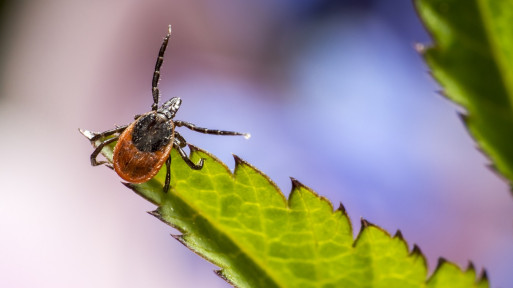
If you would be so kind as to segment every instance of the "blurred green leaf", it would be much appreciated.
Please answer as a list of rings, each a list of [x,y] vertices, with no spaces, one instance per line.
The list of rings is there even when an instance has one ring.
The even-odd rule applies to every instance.
[[[415,0],[418,12],[433,37],[435,45],[427,49],[421,49],[434,77],[441,85],[446,96],[466,109],[466,114],[462,116],[470,132],[481,148],[491,159],[495,168],[512,183],[513,177],[513,31],[513,0],[480,0],[476,1],[460,0]]]
[[[267,176],[236,156],[236,167],[233,174],[225,164],[206,152],[191,146],[193,160],[205,159],[203,170],[193,170],[188,167],[176,151],[172,149],[171,189],[170,193],[163,193],[165,167],[151,180],[140,185],[124,184],[159,207],[151,214],[180,231],[183,235],[174,235],[176,239],[199,255],[222,268],[216,273],[230,283],[238,287],[488,287],[488,282],[485,272],[476,283],[475,269],[471,266],[464,272],[454,265],[441,260],[434,274],[427,280],[427,265],[424,257],[416,245],[410,253],[399,231],[393,238],[382,229],[364,220],[357,238],[353,239],[351,223],[342,204],[335,212],[329,201],[293,179],[291,194],[287,200],[279,189]],[[113,144],[104,148],[102,152],[109,161],[112,156]],[[89,139],[94,133],[82,131]]]

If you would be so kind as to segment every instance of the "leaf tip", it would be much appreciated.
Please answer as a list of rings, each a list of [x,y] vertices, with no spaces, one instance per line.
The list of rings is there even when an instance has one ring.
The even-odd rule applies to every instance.
[[[84,129],[78,128],[79,132],[88,139],[88,140],[93,141],[93,140],[97,134],[91,131]]]
[[[128,188],[135,191],[136,186],[132,183],[126,182],[121,181],[122,184]]]

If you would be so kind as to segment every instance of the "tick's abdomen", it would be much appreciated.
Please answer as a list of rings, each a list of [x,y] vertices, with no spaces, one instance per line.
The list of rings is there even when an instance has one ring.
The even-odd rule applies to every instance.
[[[148,181],[156,175],[168,157],[173,143],[174,127],[172,122],[168,120],[165,116],[152,111],[141,116],[122,133],[114,149],[113,160],[114,168],[117,174],[126,181],[133,183],[142,183]]]

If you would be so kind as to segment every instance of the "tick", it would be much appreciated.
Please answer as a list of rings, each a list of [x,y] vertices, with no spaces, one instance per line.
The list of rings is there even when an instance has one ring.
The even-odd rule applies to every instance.
[[[168,192],[170,184],[170,168],[171,162],[170,151],[174,148],[180,153],[181,157],[190,168],[198,170],[203,168],[203,158],[198,163],[194,163],[187,155],[183,149],[187,144],[186,140],[174,129],[182,126],[194,131],[207,134],[222,135],[239,135],[249,138],[250,134],[237,132],[217,130],[198,127],[191,123],[174,119],[175,115],[180,107],[182,101],[179,97],[174,97],[159,106],[160,93],[158,87],[158,83],[160,79],[160,69],[164,59],[164,55],[171,33],[171,26],[169,26],[167,34],[164,39],[159,51],[152,79],[152,90],[153,102],[151,111],[134,117],[135,121],[128,125],[120,126],[95,135],[89,138],[93,143],[101,138],[114,135],[100,143],[90,156],[92,166],[105,164],[113,168],[118,175],[125,181],[136,184],[146,182],[155,176],[163,165],[166,164],[166,176],[163,191]],[[118,140],[113,151],[113,165],[96,159],[98,155],[105,146]]]

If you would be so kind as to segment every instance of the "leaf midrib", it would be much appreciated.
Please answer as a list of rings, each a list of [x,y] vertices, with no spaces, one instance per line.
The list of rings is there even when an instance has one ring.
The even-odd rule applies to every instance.
[[[478,8],[478,13],[480,17],[480,21],[483,25],[484,35],[487,39],[487,43],[493,59],[494,59],[493,63],[496,63],[497,68],[500,72],[500,80],[503,85],[506,89],[507,97],[510,109],[513,114],[513,103],[512,99],[513,95],[513,83],[509,84],[512,81],[508,81],[508,67],[502,54],[498,48],[498,44],[491,27],[492,25],[490,21],[492,21],[487,5],[483,4],[483,0],[475,0]]]

